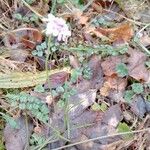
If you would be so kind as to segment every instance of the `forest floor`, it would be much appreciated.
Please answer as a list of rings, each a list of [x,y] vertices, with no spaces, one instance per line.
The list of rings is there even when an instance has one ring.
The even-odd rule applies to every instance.
[[[0,0],[0,104],[0,150],[101,150],[150,150],[150,0],[128,0],[124,1],[120,0]]]

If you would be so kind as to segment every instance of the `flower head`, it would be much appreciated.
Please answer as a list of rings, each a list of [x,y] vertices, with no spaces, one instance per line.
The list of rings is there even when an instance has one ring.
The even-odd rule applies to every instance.
[[[47,36],[51,35],[58,38],[56,39],[59,41],[63,41],[67,42],[68,37],[72,36],[71,35],[71,32],[68,27],[65,20],[61,18],[55,17],[54,15],[50,14],[49,14],[47,19],[44,21],[47,21],[48,22],[46,28],[46,35],[49,35]]]

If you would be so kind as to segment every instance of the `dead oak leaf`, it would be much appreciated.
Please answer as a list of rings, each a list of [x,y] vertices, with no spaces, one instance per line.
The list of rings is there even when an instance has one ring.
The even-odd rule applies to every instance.
[[[120,40],[120,39],[125,41],[125,42],[129,41],[132,37],[133,35],[133,31],[130,24],[123,24],[119,26],[114,28],[104,28],[98,27],[100,28],[95,29],[95,31],[100,33],[105,36],[109,38],[111,42],[117,41]]]
[[[5,36],[4,40],[5,46],[9,47],[13,49],[19,48],[23,48],[23,47],[32,49],[35,48],[36,44],[41,42],[42,40],[42,34],[39,30],[32,28],[24,28],[24,29],[16,31],[15,33],[11,33]]]
[[[146,35],[145,35],[141,37],[140,40],[141,44],[145,46],[145,47],[150,45],[150,36]]]
[[[49,77],[50,83],[50,87],[53,88],[57,88],[58,86],[62,86],[65,82],[66,81],[67,81],[69,77],[69,73],[65,72],[66,71],[62,71],[57,73],[56,73],[52,75]],[[44,86],[44,88],[48,88],[48,81],[47,81]]]
[[[100,94],[103,96],[108,96],[110,93],[111,89],[116,90],[119,92],[120,91],[124,91],[126,87],[127,83],[127,80],[123,78],[121,78],[116,75],[111,75],[113,76],[106,76],[105,80],[106,78],[106,80],[103,85],[103,86],[100,90]]]
[[[149,72],[145,66],[145,62],[147,58],[145,54],[137,50],[130,49],[128,52],[130,56],[128,60],[129,65],[128,63],[128,65],[129,75],[135,79],[139,81],[141,80],[147,82],[149,82],[150,80],[150,70]]]
[[[114,89],[118,91],[124,91],[126,87],[127,83],[127,80],[125,78],[121,78],[116,75],[111,75],[113,76],[108,76],[107,75],[106,80],[108,84],[111,89]]]
[[[74,19],[78,21],[78,24],[85,25],[86,25],[89,19],[89,17],[85,15],[83,15],[83,12],[78,9],[76,9],[73,14],[73,17],[76,18]]]
[[[103,96],[105,96],[105,97],[109,95],[110,89],[111,89],[109,83],[107,82],[105,82],[103,86],[100,90],[100,94]]]
[[[108,57],[104,60],[106,61],[103,61],[101,65],[104,73],[106,76],[111,76],[115,74],[116,74],[116,65],[122,62],[122,61],[121,57],[115,56],[112,56]]]

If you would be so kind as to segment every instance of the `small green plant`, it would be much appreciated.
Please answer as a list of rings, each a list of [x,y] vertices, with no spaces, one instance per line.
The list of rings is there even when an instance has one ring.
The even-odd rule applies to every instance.
[[[129,104],[131,101],[131,100],[135,94],[132,90],[127,90],[126,92],[125,90],[124,98]]]
[[[132,131],[128,125],[124,122],[122,123],[120,122],[117,128],[118,132],[120,133],[127,132],[131,132]],[[133,136],[133,134],[131,133],[127,134],[122,136],[127,140],[132,138]]]
[[[33,149],[37,146],[41,145],[45,142],[46,138],[44,136],[34,133],[33,133],[30,138],[30,142],[29,140],[31,147],[30,146],[31,150],[33,147]]]
[[[128,103],[130,103],[132,99],[134,96],[134,95],[142,93],[144,90],[143,85],[140,83],[133,83],[131,86],[132,89],[130,90],[125,91],[124,98]]]
[[[42,57],[44,57],[42,56],[46,57],[48,46],[46,41],[44,41],[44,42],[36,46],[36,49],[32,51],[32,55]],[[50,50],[51,52],[55,52],[59,50],[59,45],[60,47],[59,43],[55,42],[52,40],[50,44]]]
[[[41,93],[45,92],[45,90],[43,86],[41,85],[37,85],[34,89],[35,92]]]
[[[36,0],[25,0],[25,2],[29,4],[33,4]]]
[[[144,91],[143,86],[142,84],[138,83],[133,83],[131,86],[134,93],[139,94],[143,92]]]
[[[48,122],[48,118],[49,110],[45,103],[43,102],[39,99],[24,92],[22,92],[18,94],[9,94],[9,93],[5,96],[8,98],[8,102],[10,103],[12,107],[18,108],[23,111],[25,110],[31,112],[32,115],[41,121],[45,123]]]
[[[150,61],[146,61],[148,62],[145,62],[146,67],[149,69],[150,69]]]
[[[117,74],[121,77],[124,77],[128,75],[128,71],[127,66],[123,63],[121,63],[116,66],[116,70]]]
[[[13,13],[13,18],[18,19],[16,20],[20,21],[27,23],[34,22],[36,23],[39,19],[38,16],[33,13],[29,15],[31,16],[24,16],[19,13],[15,13],[14,15]]]
[[[10,115],[2,113],[1,111],[0,114],[5,121],[12,126],[12,127],[17,129],[19,127],[17,123]]]
[[[42,57],[45,53],[46,48],[47,50],[47,43],[45,42],[42,43],[36,46],[36,50],[34,50],[32,51],[32,55]]]
[[[83,78],[90,80],[88,79],[91,79],[92,75],[92,71],[91,68],[88,67],[88,66],[84,66],[86,67],[83,67],[83,72],[82,70]]]
[[[95,102],[92,106],[93,107],[91,107],[93,111],[101,111],[105,112],[107,109],[107,105],[105,103],[99,104]]]

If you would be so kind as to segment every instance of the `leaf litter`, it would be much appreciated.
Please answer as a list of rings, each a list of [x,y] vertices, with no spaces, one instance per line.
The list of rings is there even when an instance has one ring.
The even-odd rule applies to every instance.
[[[56,150],[61,149],[81,150],[118,149],[133,149],[134,147],[149,148],[148,131],[149,133],[150,93],[150,71],[146,64],[150,60],[146,52],[149,51],[149,27],[145,18],[148,18],[148,11],[145,11],[150,2],[132,2],[130,1],[122,2],[118,0],[113,1],[109,0],[103,1],[54,1],[33,1],[23,0],[23,3],[15,1],[12,3],[6,0],[5,2],[1,2],[0,10],[5,15],[1,18],[0,31],[0,67],[0,86],[1,90],[0,101],[0,113],[5,123],[4,133],[5,147],[9,150],[14,149],[18,150],[29,149],[52,149]],[[137,34],[140,34],[139,39],[143,46],[139,47],[134,41]],[[47,42],[47,46],[44,50],[38,45]],[[16,129],[12,127],[14,120],[20,127]],[[33,51],[40,51],[40,55],[33,55]],[[132,93],[128,102],[126,93]],[[47,19],[51,22],[53,22],[53,26],[46,23]],[[13,120],[13,122],[7,120],[11,116]],[[11,18],[14,23],[10,26]],[[45,35],[45,28],[49,34]],[[94,109],[94,105],[100,106]],[[6,51],[5,56],[2,51]],[[8,98],[5,94],[10,94]],[[105,106],[105,110],[101,108]]]

